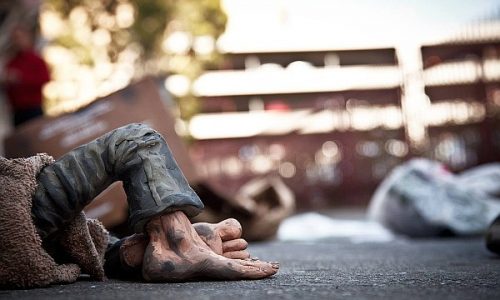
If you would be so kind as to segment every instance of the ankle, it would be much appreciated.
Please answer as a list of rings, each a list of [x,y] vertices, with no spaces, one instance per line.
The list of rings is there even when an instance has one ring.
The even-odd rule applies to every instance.
[[[137,268],[141,267],[143,260],[144,255],[148,242],[147,237],[143,234],[135,234],[125,239],[120,247],[119,252],[121,261],[124,266],[131,268]]]

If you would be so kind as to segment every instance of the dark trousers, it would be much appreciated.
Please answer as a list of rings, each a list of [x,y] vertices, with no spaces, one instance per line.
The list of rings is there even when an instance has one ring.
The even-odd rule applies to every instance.
[[[145,224],[156,215],[173,211],[184,211],[189,217],[198,214],[203,208],[203,203],[190,186],[178,166],[166,142],[160,134],[147,126],[139,124],[132,124],[112,131],[87,144],[73,150],[63,156],[54,163],[44,168],[37,177],[38,186],[33,197],[32,215],[40,237],[44,240],[49,240],[70,222],[89,203],[112,183],[118,180],[122,180],[129,206],[129,223],[134,232],[143,232]],[[108,277],[131,278],[139,278],[141,273],[131,269],[121,263],[119,250],[123,241],[112,237],[107,248],[105,270]]]
[[[32,214],[35,224],[42,239],[49,239],[68,224],[80,211],[113,182],[122,180],[129,206],[129,223],[134,232],[143,232],[145,224],[155,215],[180,210],[191,216],[198,214],[203,208],[202,202],[190,186],[178,166],[166,142],[161,135],[146,125],[132,124],[112,131],[87,144],[68,152],[54,163],[44,168],[37,177],[38,185],[33,198]]]
[[[30,120],[38,117],[43,115],[43,111],[39,106],[38,108],[34,108],[17,110],[14,113],[14,126],[16,127]]]

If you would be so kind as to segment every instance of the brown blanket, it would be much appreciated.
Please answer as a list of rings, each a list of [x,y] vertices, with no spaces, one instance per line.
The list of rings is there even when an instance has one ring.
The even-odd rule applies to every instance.
[[[47,286],[53,283],[67,283],[76,281],[81,272],[88,274],[96,280],[104,280],[103,260],[109,236],[102,225],[97,220],[87,220],[82,212],[59,234],[57,239],[44,248],[35,228],[31,215],[32,199],[36,186],[36,176],[43,167],[52,163],[53,158],[45,154],[39,154],[30,158],[8,159],[0,157],[0,288],[26,288]],[[68,263],[57,264],[58,257],[52,257],[45,248],[51,248],[50,253],[64,253],[64,257],[69,257]]]

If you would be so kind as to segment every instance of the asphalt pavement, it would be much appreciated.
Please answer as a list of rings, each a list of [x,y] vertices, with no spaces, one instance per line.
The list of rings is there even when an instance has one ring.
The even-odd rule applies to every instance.
[[[425,240],[414,240],[398,239],[390,242],[368,243],[354,243],[348,240],[338,238],[311,242],[283,242],[277,241],[253,244],[250,249],[253,254],[261,259],[279,261],[281,265],[280,272],[271,278],[255,281],[240,281],[232,282],[220,281],[156,284],[127,282],[112,280],[104,282],[94,282],[84,278],[73,284],[52,286],[48,288],[27,290],[0,290],[0,299],[336,299],[340,298],[361,299],[500,299],[500,256],[495,256],[486,250],[482,239],[459,239],[453,238]]]

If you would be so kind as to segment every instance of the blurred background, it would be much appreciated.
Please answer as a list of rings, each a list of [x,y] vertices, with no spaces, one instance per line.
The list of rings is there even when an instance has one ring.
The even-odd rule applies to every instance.
[[[43,85],[43,116],[14,127],[12,122],[13,110],[6,93],[2,93],[0,132],[5,141],[0,154],[11,157],[30,155],[43,150],[56,157],[96,136],[124,124],[139,121],[151,124],[165,134],[190,182],[203,182],[219,193],[232,197],[248,180],[270,175],[278,177],[294,192],[297,210],[301,211],[348,207],[365,207],[377,185],[393,168],[413,157],[425,157],[443,162],[451,171],[458,172],[487,162],[500,161],[500,0],[471,1],[364,0],[350,1],[324,0],[295,1],[273,0],[103,0],[25,0],[0,2],[0,69],[4,74],[12,55],[12,32],[19,23],[28,24],[35,34],[35,47],[49,67],[51,80]]]

